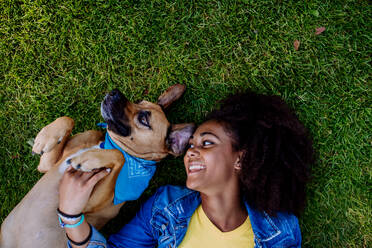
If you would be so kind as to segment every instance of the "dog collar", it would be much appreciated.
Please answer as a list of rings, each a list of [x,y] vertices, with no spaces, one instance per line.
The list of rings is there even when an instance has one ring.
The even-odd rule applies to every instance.
[[[116,205],[121,203],[125,201],[133,200],[137,200],[148,186],[149,182],[153,176],[156,170],[156,161],[147,160],[132,156],[125,151],[116,144],[111,138],[106,131],[105,141],[100,144],[100,149],[117,149],[124,155],[125,161],[123,166],[116,181],[115,189],[114,204]],[[100,123],[99,126],[104,128],[108,128],[106,123]]]

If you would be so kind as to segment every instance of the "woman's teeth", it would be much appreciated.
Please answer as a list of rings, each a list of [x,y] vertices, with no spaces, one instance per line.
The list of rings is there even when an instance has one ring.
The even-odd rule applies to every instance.
[[[189,167],[189,171],[197,170],[201,170],[206,168],[205,167],[204,165],[192,165]]]

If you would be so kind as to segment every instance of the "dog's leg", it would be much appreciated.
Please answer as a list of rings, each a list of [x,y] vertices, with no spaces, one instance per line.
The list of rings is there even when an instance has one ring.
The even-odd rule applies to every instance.
[[[104,140],[104,135],[102,132],[94,130],[89,130],[82,133],[79,133],[70,138],[66,144],[63,151],[63,157],[74,153],[81,149],[89,148],[93,146],[97,145],[102,141]]]
[[[37,169],[43,173],[48,171],[58,160],[62,156],[62,151],[66,142],[69,138],[71,134],[72,130],[74,126],[74,120],[68,117],[60,117],[53,122],[41,129],[41,130],[36,137],[32,150],[33,153],[41,154],[39,165]]]
[[[68,140],[64,148],[63,153],[61,159],[57,162],[59,169],[60,173],[63,173],[67,169],[69,165],[67,162],[72,158],[79,156],[86,151],[99,148],[99,143],[104,140],[104,135],[102,132],[94,130],[90,130],[75,135]]]
[[[102,149],[93,149],[85,152],[75,157],[71,158],[67,163],[70,164],[76,169],[84,171],[91,171],[96,169],[105,168],[110,168],[111,172],[105,177],[100,181],[99,181],[95,187],[87,205],[84,210],[85,213],[90,213],[99,211],[104,208],[110,207],[112,204],[114,196],[114,192],[116,180],[123,165],[125,160],[123,154],[119,150],[113,149],[104,150]]]
[[[124,163],[124,158],[122,154],[119,150],[113,149],[109,149],[105,150],[101,149],[94,149],[86,151],[78,156],[71,158],[68,162],[68,164],[71,164],[73,168],[83,171],[88,172],[95,170],[93,169],[107,168],[114,169],[115,167],[122,166],[117,164],[120,162]]]

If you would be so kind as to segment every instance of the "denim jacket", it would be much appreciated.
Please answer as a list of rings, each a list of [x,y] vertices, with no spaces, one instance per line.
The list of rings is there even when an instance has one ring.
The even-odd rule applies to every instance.
[[[166,248],[179,246],[185,235],[191,218],[197,207],[202,203],[198,192],[190,190],[185,187],[167,185],[159,188],[155,194],[144,204],[134,218],[117,233],[110,236],[108,242],[97,230],[93,229],[93,234],[90,242],[88,248],[114,247],[121,248],[144,248],[151,247]],[[293,215],[286,213],[277,213],[276,217],[269,216],[264,212],[260,212],[252,208],[246,203],[245,204],[254,234],[255,247],[301,247],[301,234],[297,218]]]

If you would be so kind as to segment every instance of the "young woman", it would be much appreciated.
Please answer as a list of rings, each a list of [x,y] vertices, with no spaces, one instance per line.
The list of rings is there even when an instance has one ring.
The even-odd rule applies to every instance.
[[[120,232],[109,237],[108,241],[84,220],[80,225],[65,230],[70,240],[69,247],[179,247],[183,248],[208,247],[216,248],[221,247],[301,247],[301,234],[297,218],[305,204],[305,185],[309,177],[309,167],[313,160],[313,152],[312,143],[305,128],[288,106],[278,96],[268,96],[251,93],[246,93],[233,96],[225,100],[221,108],[209,114],[206,121],[198,127],[189,142],[189,147],[184,157],[184,163],[187,176],[186,187],[174,186],[163,186],[144,204],[131,222],[124,226]],[[70,169],[65,173],[60,186],[60,211],[69,215],[80,213],[83,209],[95,184],[109,172],[84,173]],[[76,220],[66,223],[75,224]]]

